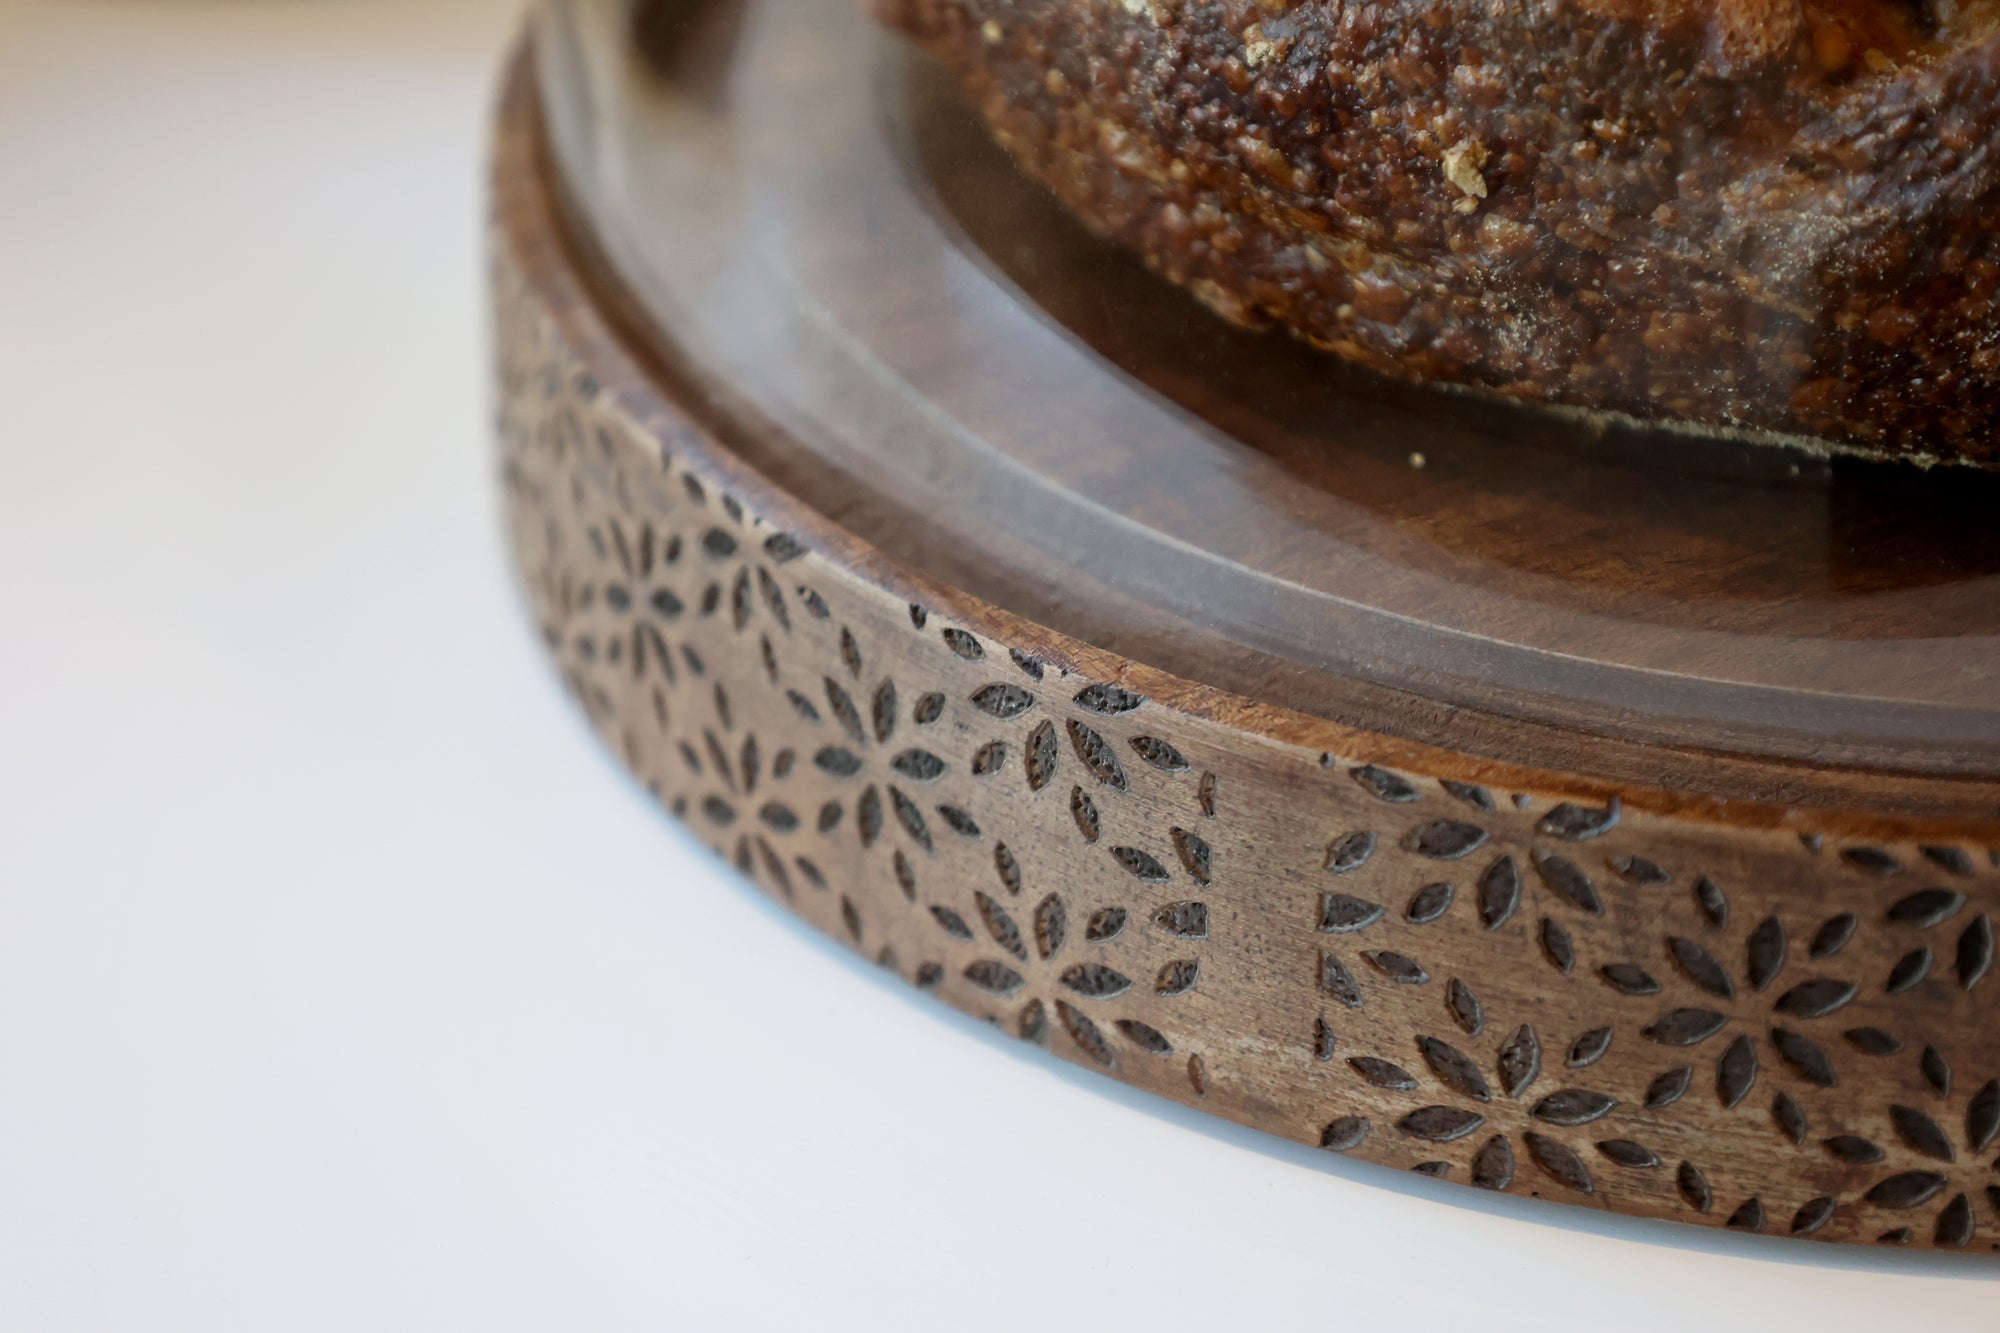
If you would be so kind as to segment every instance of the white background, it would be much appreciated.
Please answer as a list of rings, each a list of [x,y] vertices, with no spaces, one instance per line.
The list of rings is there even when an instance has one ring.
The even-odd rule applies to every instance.
[[[478,244],[484,116],[514,7],[457,0],[0,0],[0,1330],[1004,1329],[1865,1330],[2000,1328],[1996,1264],[1748,1239],[1484,1197],[1214,1125],[988,1034],[789,922],[659,816],[598,749],[541,660],[508,581],[489,462]]]

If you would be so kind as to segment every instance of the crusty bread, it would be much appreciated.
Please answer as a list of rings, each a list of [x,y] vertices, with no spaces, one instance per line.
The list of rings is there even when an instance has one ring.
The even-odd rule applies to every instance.
[[[1866,453],[2000,466],[2000,0],[1119,0],[875,0],[884,15],[957,71],[1000,141],[1078,215],[1238,322],[1275,322],[1346,358],[1405,379],[1482,388],[1520,399],[1806,437]]]

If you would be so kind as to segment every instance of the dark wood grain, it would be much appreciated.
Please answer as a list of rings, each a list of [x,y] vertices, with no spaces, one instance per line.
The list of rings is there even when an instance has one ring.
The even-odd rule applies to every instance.
[[[679,354],[560,217],[543,113],[525,62],[509,81],[496,151],[493,247],[503,458],[511,533],[530,607],[553,659],[596,730],[658,799],[781,903],[917,987],[1089,1069],[1281,1136],[1476,1187],[1712,1226],[1851,1242],[2000,1249],[1993,1166],[2000,1121],[2000,1039],[1988,1019],[2000,886],[2000,832],[1985,779],[1843,769],[1607,741],[1496,715],[1422,722],[1420,700],[1326,676],[1339,717],[1286,708],[1147,662],[1000,607],[853,531],[822,487],[792,488],[752,459],[784,458],[744,403]],[[1224,637],[1182,641],[1180,658],[1242,665]]]
[[[1276,338],[1235,331],[1068,220],[1047,194],[1015,173],[942,78],[842,7],[760,0],[761,21],[741,23],[746,0],[682,0],[677,42],[655,42],[627,96],[598,87],[589,124],[562,109],[607,73],[564,73],[556,110],[582,263],[599,272],[603,301],[653,371],[716,405],[709,422],[736,455],[876,549],[1032,620],[1247,700],[1496,759],[1573,772],[1579,753],[1605,781],[1733,801],[1986,819],[2000,808],[2000,694],[1994,669],[2000,577],[1987,479],[1808,459],[1769,450],[1540,413],[1390,385]],[[569,0],[554,11],[600,47],[616,43],[622,8]]]

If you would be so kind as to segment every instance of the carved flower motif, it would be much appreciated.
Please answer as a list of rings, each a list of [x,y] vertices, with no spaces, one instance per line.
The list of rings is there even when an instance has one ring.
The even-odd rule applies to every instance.
[[[1341,1056],[1335,1032],[1323,1017],[1314,1026],[1313,1052],[1322,1062],[1343,1059],[1349,1071],[1375,1090],[1411,1095],[1417,1105],[1393,1119],[1394,1134],[1438,1146],[1484,1136],[1470,1160],[1471,1183],[1492,1190],[1508,1189],[1525,1163],[1564,1188],[1590,1195],[1598,1189],[1590,1160],[1639,1171],[1663,1165],[1657,1152],[1611,1128],[1620,1100],[1591,1086],[1585,1071],[1609,1049],[1613,1033],[1609,1026],[1585,1032],[1550,1054],[1536,1025],[1489,1026],[1484,1005],[1467,982],[1452,976],[1443,982],[1443,1009],[1457,1029],[1444,1035],[1427,1030],[1414,1036],[1415,1058],[1447,1096],[1444,1101],[1398,1058],[1373,1054]],[[1420,959],[1399,949],[1366,947],[1370,930],[1389,916],[1389,909],[1348,878],[1368,865],[1379,851],[1377,833],[1361,829],[1338,836],[1328,846],[1323,864],[1339,886],[1319,894],[1316,927],[1321,936],[1355,937],[1353,950],[1327,941],[1319,951],[1320,990],[1345,1010],[1364,1008],[1364,987],[1428,987],[1435,978]],[[1485,817],[1498,813],[1493,797],[1481,787],[1448,783],[1445,793],[1477,812],[1421,820],[1404,832],[1397,845],[1421,861],[1453,863],[1475,856],[1490,840]],[[1512,854],[1502,854],[1479,874],[1473,906],[1484,929],[1497,930],[1515,917],[1525,899],[1520,869]],[[1616,804],[1606,809],[1558,806],[1540,821],[1541,832],[1566,841],[1588,841],[1617,824]],[[1405,925],[1423,927],[1445,918],[1461,897],[1452,882],[1438,878],[1416,889],[1400,913]],[[1413,783],[1375,764],[1351,768],[1347,776],[1378,800],[1393,807],[1416,803],[1422,795]],[[1321,1145],[1338,1152],[1359,1148],[1376,1129],[1369,1117],[1350,1113],[1323,1126]],[[1547,961],[1567,975],[1576,965],[1574,950],[1560,924],[1544,916],[1538,934]],[[1495,1107],[1504,1102],[1518,1105],[1504,1120],[1533,1124],[1514,1133],[1491,1131]],[[1594,903],[1594,889],[1576,875],[1564,880],[1572,902]],[[1453,1163],[1440,1159],[1417,1163],[1415,1171],[1438,1176],[1448,1175]],[[1568,1079],[1543,1078],[1545,1064],[1559,1060],[1574,1074]],[[1565,864],[1552,854],[1539,860],[1546,874],[1562,876]]]
[[[813,816],[815,831],[824,836],[842,835],[845,826],[864,848],[874,848],[888,830],[898,831],[909,847],[892,850],[893,870],[906,895],[914,897],[915,881],[909,853],[934,851],[933,817],[961,836],[979,838],[981,831],[971,813],[948,801],[921,802],[916,794],[937,784],[947,771],[946,761],[913,736],[902,734],[902,704],[895,681],[884,676],[858,700],[851,687],[859,685],[863,660],[846,628],[841,629],[845,680],[831,671],[820,678],[817,698],[794,686],[784,690],[790,707],[809,724],[831,721],[836,732],[813,750],[807,761],[849,795],[826,799]],[[937,723],[944,710],[944,696],[931,692],[909,703],[909,722],[914,729]],[[798,819],[786,807],[773,803],[760,813],[778,832],[789,832]]]
[[[1060,893],[1048,893],[1025,915],[1026,929],[999,897],[977,890],[973,895],[980,931],[950,907],[935,903],[928,909],[941,930],[954,941],[978,944],[977,956],[962,969],[965,980],[997,1000],[1016,1005],[1010,1026],[1022,1040],[1045,1042],[1052,1017],[1087,1056],[1107,1068],[1117,1062],[1106,1028],[1140,1051],[1161,1056],[1173,1054],[1172,1042],[1154,1027],[1134,1017],[1114,1017],[1117,1002],[1139,983],[1116,967],[1120,953],[1110,946],[1136,927],[1125,906],[1104,907],[1075,923]],[[1179,939],[1201,939],[1207,934],[1207,908],[1202,903],[1173,903],[1154,912],[1151,925]],[[1167,961],[1150,981],[1155,994],[1181,995],[1196,985],[1199,964],[1191,958]]]
[[[794,646],[782,670],[765,655],[767,684],[783,698],[783,707],[805,728],[803,745],[775,755],[771,775],[780,782],[807,768],[832,786],[833,794],[801,807],[779,788],[755,810],[760,852],[770,847],[765,835],[807,834],[823,840],[853,839],[865,851],[888,849],[890,871],[906,902],[919,901],[918,867],[938,854],[945,841],[983,842],[986,836],[942,753],[955,709],[944,692],[933,690],[910,696],[889,675],[873,675],[853,629],[833,618],[824,600],[808,585],[791,589],[806,625],[824,645],[817,657]],[[794,629],[783,591],[772,578],[760,596],[787,635]],[[816,886],[824,884],[814,853],[799,852],[791,863]],[[767,872],[784,877],[775,850],[766,853]],[[786,559],[797,552],[786,542]]]
[[[1104,838],[1108,820],[1097,801],[1129,795],[1134,782],[1102,720],[1127,717],[1144,707],[1143,698],[1108,684],[1069,686],[1069,708],[1049,698],[1051,683],[1041,663],[1018,651],[1009,654],[1014,673],[992,671],[966,691],[962,715],[987,735],[968,762],[969,778],[983,784],[1015,771],[1032,792],[1057,784],[1072,761],[1082,769],[1070,786],[1068,808],[1079,837],[1102,850],[1108,881],[1131,884],[1140,895],[1091,893],[1096,909],[1080,920],[1075,884],[1038,896],[1025,891],[1022,865],[1003,841],[994,843],[991,890],[973,889],[969,901],[931,901],[926,909],[948,938],[980,947],[961,975],[974,988],[1011,1007],[1010,1027],[1022,1038],[1042,1043],[1058,1027],[1090,1060],[1112,1067],[1120,1043],[1160,1057],[1175,1053],[1171,1038],[1118,1006],[1130,995],[1182,996],[1198,985],[1200,962],[1183,947],[1208,938],[1210,909],[1201,899],[1174,896],[1176,875],[1153,850]],[[1213,778],[1193,776],[1189,762],[1172,746],[1140,733],[1128,739],[1128,749],[1153,773],[1187,777],[1194,790],[1191,813],[1213,810]],[[1212,855],[1205,839],[1176,825],[1160,841],[1173,849],[1182,873],[1204,889],[1212,880]],[[976,671],[990,661],[983,641],[961,629],[941,626],[934,633],[950,654]],[[926,610],[912,606],[911,623],[920,633],[932,632]],[[1202,1091],[1200,1060],[1191,1057],[1188,1077]],[[1174,957],[1158,958],[1161,946],[1183,945]]]
[[[1654,864],[1703,845],[1637,816],[1624,828],[1617,800],[1546,806],[1325,756],[1320,773],[1289,765],[1255,820],[1224,812],[1274,845],[1218,837],[1237,869],[1301,887],[1292,922],[1312,935],[1267,1001],[1289,1005],[1316,982],[1322,1007],[1313,1063],[1238,1044],[1229,1072],[1265,1107],[1303,1105],[1327,1084],[1356,1096],[1305,1120],[1331,1149],[1355,1148],[1494,1189],[1562,1186],[1638,1212],[1683,1206],[1737,1227],[1954,1247],[1995,1238],[2000,1094],[1981,1030],[2000,852],[1929,845],[1870,848],[1803,838],[1809,861],[1770,833],[1716,841],[1712,861]],[[1089,683],[909,608],[926,649],[905,660],[900,610],[822,566],[757,522],[685,466],[611,443],[619,424],[572,402],[536,399],[510,428],[509,490],[543,628],[591,717],[654,791],[808,916],[893,965],[892,947],[915,953],[909,974],[953,1003],[1147,1084],[1185,1055],[1195,1090],[1205,1032],[1245,1033],[1243,976],[1271,960],[1244,898],[1211,892],[1216,780],[1182,751],[1219,753],[1198,728],[1113,682]],[[1308,852],[1288,840],[1329,811],[1349,830]],[[1681,1153],[1751,1140],[1711,1174]]]
[[[1661,1158],[1645,1145],[1617,1135],[1604,1123],[1620,1106],[1616,1098],[1573,1081],[1554,1088],[1543,1077],[1545,1054],[1542,1037],[1531,1023],[1515,1026],[1503,1036],[1488,1024],[1483,1005],[1468,985],[1454,978],[1445,985],[1444,1006],[1459,1030],[1448,1038],[1426,1033],[1415,1038],[1416,1056],[1451,1100],[1426,1102],[1395,1119],[1393,1130],[1402,1137],[1440,1145],[1471,1138],[1488,1128],[1490,1107],[1502,1099],[1521,1103],[1538,1128],[1521,1131],[1518,1144],[1506,1133],[1489,1133],[1470,1161],[1470,1182],[1485,1189],[1506,1190],[1513,1182],[1522,1156],[1557,1184],[1586,1195],[1597,1188],[1584,1152],[1559,1130],[1583,1130],[1598,1157],[1618,1167],[1637,1170],[1661,1166]],[[1371,1087],[1397,1093],[1418,1093],[1422,1085],[1420,1077],[1395,1061],[1376,1055],[1344,1056],[1347,1069]],[[1340,1152],[1359,1147],[1375,1128],[1367,1116],[1347,1115],[1325,1125],[1321,1145]],[[1568,1047],[1566,1066],[1574,1071],[1594,1063],[1611,1040],[1608,1028],[1582,1034]],[[1314,1031],[1314,1053],[1322,1061],[1341,1059],[1334,1030],[1322,1018]],[[1419,1163],[1414,1170],[1437,1177],[1450,1173],[1451,1162],[1436,1160]],[[1385,976],[1400,984],[1400,963],[1392,962]],[[1341,967],[1332,954],[1322,954],[1322,968]],[[1353,977],[1329,979],[1334,987],[1353,985]],[[1379,953],[1370,956],[1370,965],[1380,969]]]
[[[650,520],[629,524],[612,517],[583,530],[590,550],[592,579],[577,579],[566,566],[557,576],[552,590],[556,621],[543,630],[553,647],[567,647],[572,658],[587,668],[597,666],[628,671],[636,679],[657,668],[671,686],[680,674],[661,627],[681,618],[686,605],[661,576],[682,559],[684,546],[678,537],[664,537]]]
[[[1954,1082],[1953,1068],[1937,1050],[1927,1046],[1917,1058],[1919,1073],[1939,1103],[1929,1108],[1898,1103],[1886,1107],[1886,1121],[1900,1145],[1923,1160],[1923,1165],[1896,1170],[1888,1166],[1862,1196],[1864,1202],[1886,1210],[1913,1210],[1940,1203],[1931,1219],[1931,1243],[1944,1248],[1963,1248],[1977,1231],[1975,1199],[1982,1199],[1990,1210],[2000,1216],[2000,1185],[1993,1184],[1993,1170],[1982,1159],[2000,1135],[2000,1079],[1989,1079],[1964,1098],[1962,1108],[1949,1108]],[[1872,1166],[1888,1157],[1883,1145],[1862,1134],[1842,1133],[1823,1138],[1820,1145],[1831,1158],[1851,1166]],[[1831,1219],[1839,1201],[1822,1195],[1801,1207],[1790,1228],[1796,1234],[1811,1234]],[[1914,1226],[1893,1227],[1876,1238],[1884,1244],[1908,1244],[1916,1235]]]
[[[1661,904],[1663,965],[1619,959],[1592,968],[1571,936],[1580,918],[1603,917],[1609,891],[1656,891],[1678,881],[1667,869],[1633,854],[1603,857],[1604,887],[1567,843],[1592,842],[1619,821],[1616,803],[1603,808],[1560,806],[1536,822],[1537,843],[1524,857],[1508,851],[1483,862],[1463,896],[1443,877],[1416,890],[1401,913],[1403,925],[1429,926],[1468,898],[1478,930],[1497,932],[1539,902],[1527,936],[1545,964],[1563,977],[1588,975],[1636,1005],[1677,990],[1686,997],[1634,1022],[1627,1006],[1569,1042],[1563,1065],[1579,1072],[1601,1060],[1628,1021],[1650,1050],[1665,1049],[1682,1058],[1652,1076],[1632,1108],[1652,1120],[1707,1084],[1720,1111],[1755,1108],[1790,1145],[1856,1168],[1884,1164],[1852,1202],[1898,1211],[1944,1201],[1933,1221],[1933,1244],[1963,1247],[1975,1234],[1977,1200],[2000,1212],[2000,1191],[1980,1179],[1954,1183],[1960,1154],[1984,1155],[2000,1132],[2000,1080],[1987,1081],[1954,1113],[1897,1102],[1882,1108],[1870,1136],[1813,1126],[1815,1092],[1838,1086],[1844,1062],[1906,1054],[1898,1035],[1846,1015],[1869,1012],[1867,985],[1847,948],[1862,923],[1854,910],[1835,913],[1796,936],[1773,914],[1730,943],[1729,895],[1705,875],[1692,877],[1693,916]],[[1520,1025],[1496,1049],[1480,1050],[1484,1016],[1470,988],[1454,977],[1446,986],[1445,1005],[1461,1032],[1415,1037],[1419,1062],[1373,1054],[1345,1057],[1345,1065],[1370,1087],[1411,1096],[1392,1128],[1405,1137],[1445,1145],[1488,1131],[1499,1098],[1526,1098],[1543,1066],[1542,1042],[1533,1025]],[[1379,836],[1365,829],[1335,837],[1323,862],[1336,883],[1319,898],[1321,990],[1345,1009],[1362,1009],[1372,986],[1425,986],[1432,975],[1402,934],[1386,942],[1372,929],[1392,915],[1366,888]],[[1970,992],[1990,970],[1994,949],[1991,921],[1955,889],[1927,886],[1886,901],[1881,929],[1910,936],[1879,988],[1893,996],[1932,979]],[[1540,1129],[1488,1136],[1471,1158],[1472,1183],[1506,1189],[1524,1157],[1562,1185],[1591,1193],[1596,1158],[1633,1170],[1664,1166],[1661,1155],[1632,1136],[1595,1137],[1587,1147]],[[1420,821],[1397,841],[1401,850],[1435,862],[1478,861],[1496,805],[1482,788],[1447,784],[1446,793],[1484,813]],[[1612,1122],[1616,1098],[1579,1085],[1544,1093],[1523,1108],[1532,1121],[1568,1128]],[[1761,1231],[1773,1222],[1803,1236],[1825,1228],[1844,1200],[1825,1194],[1772,1218],[1759,1197],[1744,1198],[1726,1217],[1731,1227]],[[1361,766],[1348,775],[1378,800],[1400,806],[1422,798],[1417,785],[1378,767]],[[1717,1203],[1702,1167],[1684,1159],[1674,1170],[1675,1191],[1688,1208],[1707,1214]],[[1343,1152],[1361,1146],[1378,1127],[1353,1113],[1324,1125],[1321,1143]],[[1920,1075],[1938,1100],[1952,1093],[1952,1072],[1943,1054],[1927,1044],[1916,1056]],[[1876,848],[1848,848],[1839,858],[1850,867],[1887,879],[1903,867]],[[1970,858],[1952,848],[1925,848],[1924,856],[1952,874],[1971,874]],[[1334,1031],[1321,1019],[1313,1041],[1321,1060],[1336,1060]],[[1785,1074],[1764,1103],[1751,1098],[1773,1068]],[[1419,1074],[1424,1068],[1453,1098],[1441,1102]],[[1907,1243],[1915,1229],[1899,1226],[1880,1239]],[[1445,1175],[1451,1162],[1418,1163],[1417,1170]]]
[[[582,669],[622,672],[635,684],[653,677],[670,692],[686,678],[708,676],[706,660],[684,634],[702,621],[719,621],[743,633],[761,613],[781,633],[791,632],[791,612],[773,569],[802,553],[785,534],[772,534],[757,547],[744,530],[741,509],[726,499],[727,523],[694,511],[686,536],[646,518],[609,516],[581,526],[589,561],[553,560],[540,574],[553,615],[543,631],[551,646]],[[726,685],[717,680],[712,687],[715,712],[724,732],[735,728]],[[763,635],[759,652],[767,674],[776,675],[776,654],[768,635]],[[668,697],[656,688],[652,702],[662,730],[667,728]],[[586,705],[608,707],[608,700],[584,690]],[[704,502],[697,485],[688,485],[691,508]],[[549,536],[552,553],[560,555],[560,532]],[[625,486],[622,472],[614,485]]]

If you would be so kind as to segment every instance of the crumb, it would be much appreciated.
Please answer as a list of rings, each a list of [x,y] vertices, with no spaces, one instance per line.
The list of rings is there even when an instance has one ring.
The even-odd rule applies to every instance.
[[[1000,24],[996,21],[988,19],[983,25],[981,31],[984,40],[991,45],[998,45],[1004,39],[1004,32]]]
[[[1260,25],[1253,24],[1243,32],[1242,37],[1245,44],[1245,63],[1252,69],[1256,69],[1279,55],[1275,44],[1265,38]]]
[[[1413,452],[1408,455],[1408,465],[1415,470],[1423,470],[1427,464],[1427,457],[1421,452]]]
[[[1466,139],[1444,153],[1442,160],[1443,173],[1448,181],[1462,192],[1468,200],[1485,199],[1488,194],[1488,187],[1481,170],[1490,157],[1486,148],[1479,140]],[[1460,202],[1461,211],[1472,211],[1465,207],[1465,201]]]

